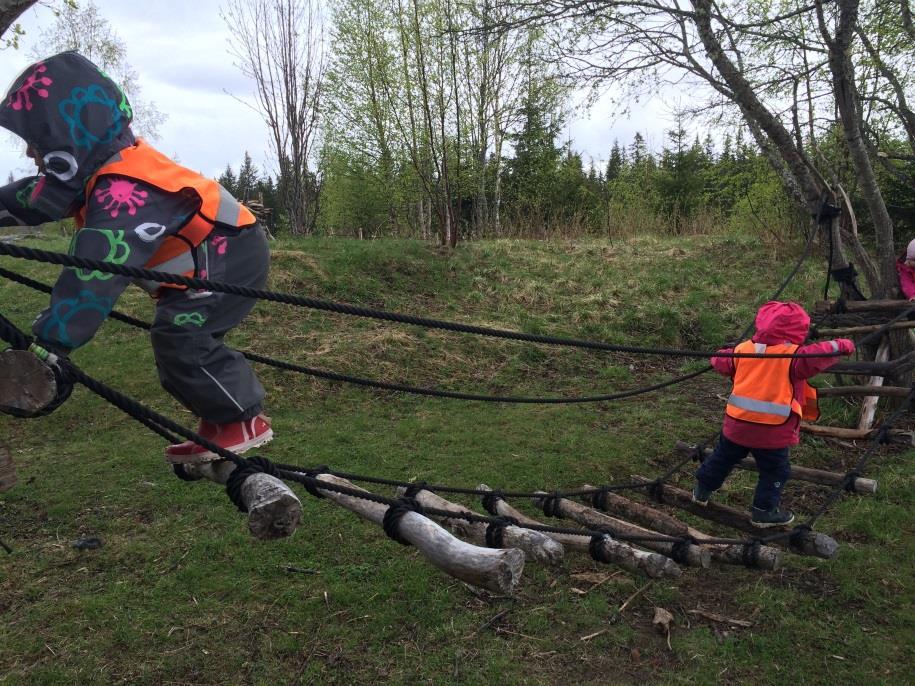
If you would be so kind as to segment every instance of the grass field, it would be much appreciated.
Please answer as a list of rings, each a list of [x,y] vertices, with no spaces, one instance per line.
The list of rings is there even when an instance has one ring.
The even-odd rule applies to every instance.
[[[797,684],[915,683],[912,568],[915,561],[912,450],[887,449],[868,469],[881,483],[876,497],[848,496],[818,524],[843,545],[832,561],[789,556],[783,570],[766,574],[735,567],[688,570],[675,581],[648,581],[572,553],[558,570],[529,563],[515,598],[498,598],[472,590],[430,567],[416,551],[391,542],[377,527],[301,490],[306,520],[292,539],[256,542],[222,490],[210,482],[181,483],[162,462],[163,441],[85,389],[80,389],[52,416],[31,421],[0,417],[0,441],[12,451],[21,483],[0,497],[0,536],[15,552],[0,555],[0,684],[307,684],[311,683],[534,684]],[[709,348],[739,333],[798,258],[793,249],[761,246],[756,239],[709,236],[672,240],[641,238],[622,243],[478,242],[444,255],[425,243],[399,241],[282,240],[275,243],[270,288],[477,324],[634,344]],[[671,449],[676,439],[709,440],[719,427],[726,382],[708,373],[675,389],[616,403],[581,406],[514,406],[427,399],[362,389],[260,368],[277,437],[262,453],[277,461],[428,482],[520,488],[566,488],[659,473],[676,459]],[[315,367],[393,381],[496,394],[594,394],[635,387],[696,368],[700,362],[583,352],[451,334],[260,303],[230,341],[237,347]],[[146,334],[109,320],[94,341],[72,357],[85,371],[191,427],[196,421],[159,388]],[[797,464],[843,470],[861,453],[807,437],[793,455]],[[47,297],[2,281],[0,311],[26,329]],[[823,286],[822,261],[813,260],[783,296],[811,304]],[[802,513],[814,510],[825,489],[791,482],[785,503]],[[734,475],[720,499],[746,508],[755,482],[752,474]],[[0,257],[1,265],[52,283],[56,268]],[[131,288],[117,308],[149,320],[152,304]],[[855,409],[839,401],[824,402],[824,423],[848,421]],[[651,625],[656,606],[674,614],[670,642]],[[76,550],[73,540],[97,535],[105,544],[96,550]],[[50,237],[22,244],[65,251],[65,241]],[[751,623],[747,628],[710,620],[703,612]],[[730,533],[703,523],[709,533]]]

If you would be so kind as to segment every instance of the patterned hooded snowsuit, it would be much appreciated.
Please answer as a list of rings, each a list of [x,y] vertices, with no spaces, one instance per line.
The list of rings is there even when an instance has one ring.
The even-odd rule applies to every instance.
[[[0,188],[0,225],[36,225],[73,216],[79,227],[70,246],[70,254],[120,265],[152,268],[258,288],[265,285],[270,255],[266,239],[253,216],[216,183],[169,160],[135,137],[129,128],[133,110],[120,88],[91,62],[75,52],[64,52],[30,66],[16,80],[0,105],[0,125],[23,138],[44,161],[44,175],[25,178]],[[265,391],[242,355],[223,344],[224,335],[243,320],[254,304],[253,299],[139,283],[157,298],[151,340],[162,387],[202,419],[219,424],[252,418],[261,411]],[[131,279],[102,272],[70,268],[63,271],[55,285],[49,307],[38,316],[31,328],[40,342],[66,354],[90,341]]]

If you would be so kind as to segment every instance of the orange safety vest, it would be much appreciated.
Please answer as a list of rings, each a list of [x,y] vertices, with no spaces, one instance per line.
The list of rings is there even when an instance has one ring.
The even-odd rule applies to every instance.
[[[819,416],[817,393],[815,388],[804,382],[804,398],[795,399],[794,386],[790,378],[790,368],[793,358],[734,358],[735,369],[734,384],[727,403],[726,414],[734,419],[769,425],[780,425],[788,421],[794,412],[806,420],[815,421]],[[747,340],[733,349],[736,353],[793,354],[800,347],[795,344],[768,345]]]
[[[176,193],[190,188],[200,199],[200,206],[177,233],[164,238],[159,248],[143,267],[150,269],[192,277],[196,275],[193,250],[207,238],[217,223],[239,228],[243,228],[256,224],[256,217],[218,183],[178,164],[148,145],[139,138],[135,145],[122,150],[100,168],[87,182],[85,189],[87,203],[99,179],[105,175],[118,175],[154,186],[164,191]],[[184,289],[182,285],[151,282],[142,285],[151,292],[160,287]],[[84,228],[86,209],[85,204],[74,217],[78,229]]]

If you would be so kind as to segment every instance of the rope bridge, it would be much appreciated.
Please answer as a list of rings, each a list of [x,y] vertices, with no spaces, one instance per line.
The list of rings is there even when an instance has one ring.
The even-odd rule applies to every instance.
[[[669,544],[674,561],[683,561],[688,545],[740,546],[742,564],[756,567],[761,547],[773,542],[799,546],[825,512],[842,496],[888,436],[889,429],[907,409],[915,394],[914,387],[898,410],[885,422],[857,463],[832,490],[821,507],[802,524],[764,536],[736,538],[685,535],[635,534],[596,528],[574,528],[543,525],[505,515],[486,515],[420,505],[416,496],[421,492],[459,494],[483,497],[487,510],[494,514],[503,498],[540,498],[545,514],[558,514],[562,502],[572,498],[590,498],[596,506],[606,505],[609,493],[641,489],[663,502],[666,482],[692,460],[702,456],[702,446],[655,479],[574,490],[543,492],[504,491],[410,482],[336,471],[326,466],[310,467],[273,463],[262,456],[247,458],[226,450],[87,375],[67,358],[51,358],[66,381],[84,386],[170,442],[177,443],[180,437],[201,445],[236,466],[226,481],[227,494],[241,511],[247,510],[242,494],[245,482],[255,474],[264,474],[301,485],[316,498],[328,493],[368,501],[385,507],[384,529],[388,536],[402,543],[407,542],[400,530],[404,515],[410,512],[486,525],[486,543],[501,546],[507,526],[559,536],[590,537],[589,551],[594,560],[609,561],[608,546],[612,539],[643,544]],[[728,353],[621,345],[474,326],[293,295],[243,287],[155,271],[113,265],[105,262],[0,243],[0,254],[70,267],[92,269],[133,278],[181,284],[190,288],[211,290],[330,312],[512,340],[620,353],[687,357],[763,357],[755,353]],[[668,387],[707,372],[710,367],[654,385],[622,392],[592,396],[539,398],[483,395],[425,388],[362,378],[309,368],[247,352],[247,359],[285,370],[358,385],[436,397],[476,401],[550,404],[593,402],[626,398]],[[14,348],[49,355],[0,313],[0,337]],[[319,478],[325,475],[348,481],[399,487],[405,492],[401,498],[391,498]],[[0,276],[47,293],[51,287],[0,267]],[[812,238],[795,268],[772,297],[777,299],[811,251]],[[146,330],[150,324],[115,311],[112,318]],[[766,357],[790,357],[837,356],[839,352],[820,355],[785,354]],[[183,466],[174,467],[179,477],[190,478]]]

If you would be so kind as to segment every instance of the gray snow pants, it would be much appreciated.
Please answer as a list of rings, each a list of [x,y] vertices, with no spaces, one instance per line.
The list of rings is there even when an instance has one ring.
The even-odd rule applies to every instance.
[[[251,418],[261,412],[265,390],[242,354],[226,346],[223,340],[227,332],[238,325],[254,306],[256,300],[228,294],[205,291],[162,289],[151,331],[151,339],[160,381],[164,389],[200,418],[215,423],[227,423]],[[197,272],[201,278],[255,288],[264,288],[269,266],[269,249],[262,227],[256,226],[239,230],[217,226],[205,242],[196,248]]]

